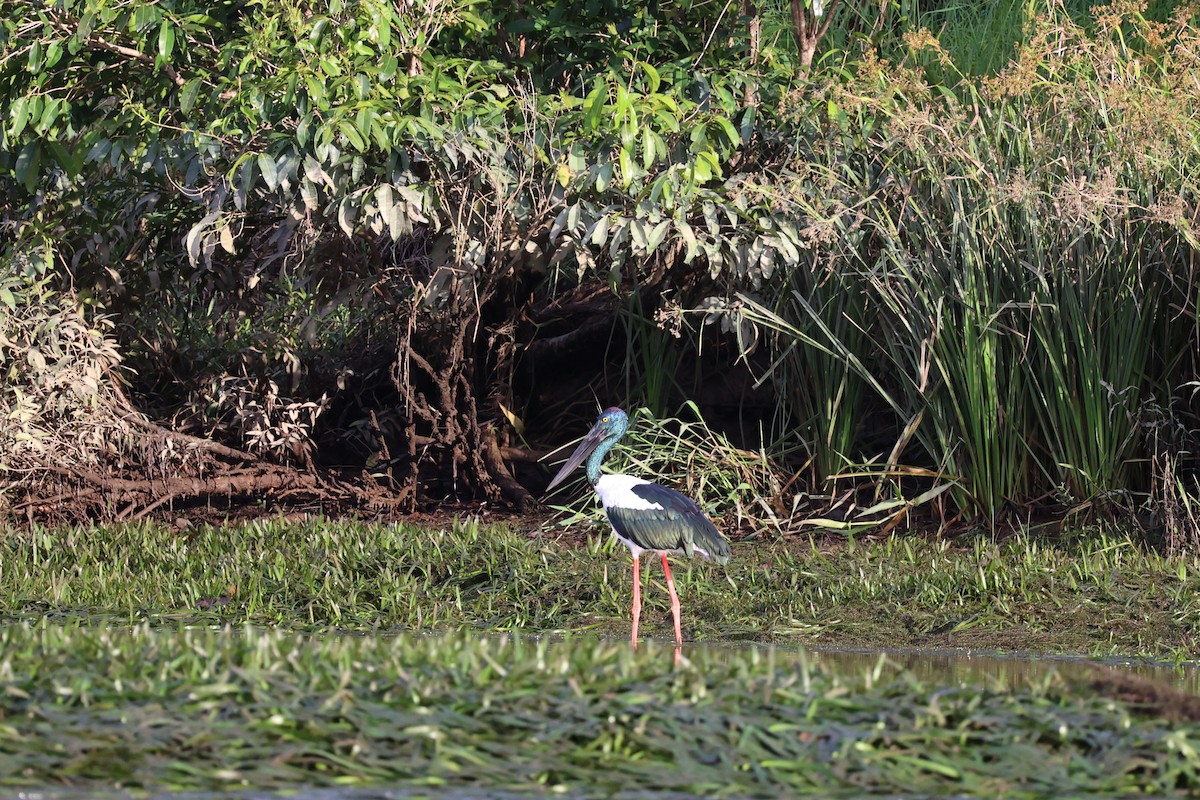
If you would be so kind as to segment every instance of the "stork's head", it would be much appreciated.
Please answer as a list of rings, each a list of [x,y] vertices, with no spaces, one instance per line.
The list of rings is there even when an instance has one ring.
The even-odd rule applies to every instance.
[[[629,424],[628,416],[621,409],[613,407],[601,412],[594,426],[551,481],[547,487],[547,492],[554,488],[571,472],[581,464],[602,444],[608,442],[615,443],[628,430]]]
[[[588,438],[595,434],[599,434],[601,441],[610,437],[620,438],[628,430],[629,424],[628,417],[624,411],[619,408],[611,407],[601,412]]]

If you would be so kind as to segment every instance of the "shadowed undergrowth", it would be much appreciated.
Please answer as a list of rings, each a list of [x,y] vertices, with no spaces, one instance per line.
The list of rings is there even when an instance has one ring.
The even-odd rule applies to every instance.
[[[599,529],[581,545],[468,522],[437,528],[311,520],[303,523],[263,521],[225,529],[203,528],[184,534],[156,525],[8,532],[0,538],[0,610],[14,620],[33,614],[99,614],[129,622],[253,623],[301,628],[334,626],[346,630],[436,630],[463,627],[530,633],[591,633],[626,638],[631,595],[629,558]],[[961,647],[1191,659],[1200,615],[1200,565],[1194,559],[1160,556],[1125,537],[1093,533],[1052,541],[1025,534],[1000,541],[988,537],[927,541],[912,537],[874,542],[797,540],[735,544],[733,562],[725,571],[708,563],[676,561],[686,639],[891,647]],[[648,563],[642,628],[649,637],[670,637],[669,605],[659,565]]]

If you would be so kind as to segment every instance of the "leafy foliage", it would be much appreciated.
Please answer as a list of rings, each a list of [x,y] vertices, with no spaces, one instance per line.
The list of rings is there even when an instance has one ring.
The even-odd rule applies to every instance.
[[[142,376],[137,392],[166,416],[188,407],[197,428],[242,449],[257,435],[277,459],[313,447],[320,426],[311,412],[330,398],[329,439],[346,438],[395,406],[397,436],[374,435],[367,457],[380,479],[405,488],[409,504],[450,493],[531,502],[503,457],[521,419],[558,416],[539,383],[537,344],[574,323],[568,308],[602,326],[624,320],[626,394],[662,414],[695,392],[675,375],[705,346],[722,348],[721,367],[786,399],[773,418],[782,456],[804,449],[797,490],[832,493],[846,474],[879,474],[873,494],[936,499],[948,515],[991,520],[1049,497],[1067,507],[1132,506],[1157,489],[1139,465],[1164,455],[1149,409],[1167,409],[1176,474],[1189,478],[1195,423],[1175,395],[1197,372],[1187,347],[1196,330],[1193,248],[1195,38],[1187,11],[1153,19],[1130,5],[1099,9],[1085,27],[1063,10],[1029,17],[1007,69],[962,68],[928,31],[903,27],[922,17],[919,3],[898,14],[837,4],[844,25],[807,75],[808,56],[787,46],[783,6],[766,4],[755,32],[699,3],[496,4],[426,0],[409,4],[234,0],[208,7],[186,0],[64,0],[51,6],[18,1],[0,23],[0,93],[13,111],[0,126],[0,164],[14,259],[48,246],[62,282],[115,317],[115,332]],[[268,435],[233,408],[264,409],[273,402],[309,416],[275,420]],[[241,386],[232,405],[207,402],[203,386]],[[788,9],[828,21],[824,4],[792,3]],[[999,29],[1026,14],[1012,5]],[[594,301],[605,285],[617,301]]]

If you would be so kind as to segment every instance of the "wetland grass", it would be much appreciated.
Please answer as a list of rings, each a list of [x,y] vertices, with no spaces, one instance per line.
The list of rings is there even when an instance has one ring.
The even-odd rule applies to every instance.
[[[13,621],[39,614],[101,616],[124,623],[256,624],[304,628],[431,631],[466,627],[504,632],[607,635],[628,636],[628,561],[600,530],[585,543],[536,537],[501,526],[462,522],[440,528],[313,520],[302,522],[261,521],[225,528],[200,528],[183,534],[155,524],[0,533],[0,613]],[[801,540],[736,543],[729,568],[679,561],[678,584],[686,602],[685,637],[695,640],[913,648],[973,648],[1191,660],[1200,618],[1200,564],[1192,557],[1166,557],[1122,536],[1094,534],[1050,540],[1026,534],[998,540],[985,536],[950,541],[903,537],[879,541]],[[670,636],[670,616],[664,588],[654,584],[645,592],[644,631],[653,638]]]
[[[687,662],[673,670],[670,649],[650,643],[634,652],[627,644],[593,639],[555,642],[471,634],[367,636],[240,627],[202,628],[138,625],[116,629],[43,621],[0,628],[0,785],[212,790],[385,784],[417,787],[453,798],[455,788],[556,791],[573,796],[662,796],[777,797],[783,794],[854,796],[878,792],[1018,797],[1122,793],[1180,794],[1197,785],[1199,727],[1133,715],[1126,707],[1055,676],[1006,690],[926,685],[884,659],[858,674],[829,674],[798,655],[751,649],[691,647]]]
[[[690,645],[677,668],[670,648],[651,640],[635,651],[626,644],[627,562],[598,535],[581,545],[468,522],[435,528],[311,520],[197,529],[185,534],[157,525],[4,532],[0,541],[0,787],[220,791],[362,786],[408,787],[451,798],[459,791],[552,791],[574,796],[860,796],[869,792],[1023,797],[1126,793],[1182,794],[1197,788],[1198,703],[1161,684],[1098,673],[1090,679],[1053,666],[1005,684],[918,676],[899,654],[852,666],[790,647],[806,643],[935,648],[970,646],[1190,657],[1200,568],[1194,561],[1157,556],[1129,540],[1099,535],[1053,543],[1033,538],[823,543],[812,541],[738,543],[728,572],[697,564],[679,571],[693,637],[715,643]],[[647,592],[646,627],[666,641],[671,627],[664,592]],[[740,638],[781,643],[779,649],[715,645]]]

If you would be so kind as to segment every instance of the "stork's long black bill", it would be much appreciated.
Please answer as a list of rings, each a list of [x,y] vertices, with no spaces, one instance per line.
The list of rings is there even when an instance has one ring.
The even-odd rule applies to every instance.
[[[598,427],[594,427],[583,440],[548,485],[545,492],[551,491],[581,464],[585,461],[590,454],[594,451],[605,438],[605,433]]]

